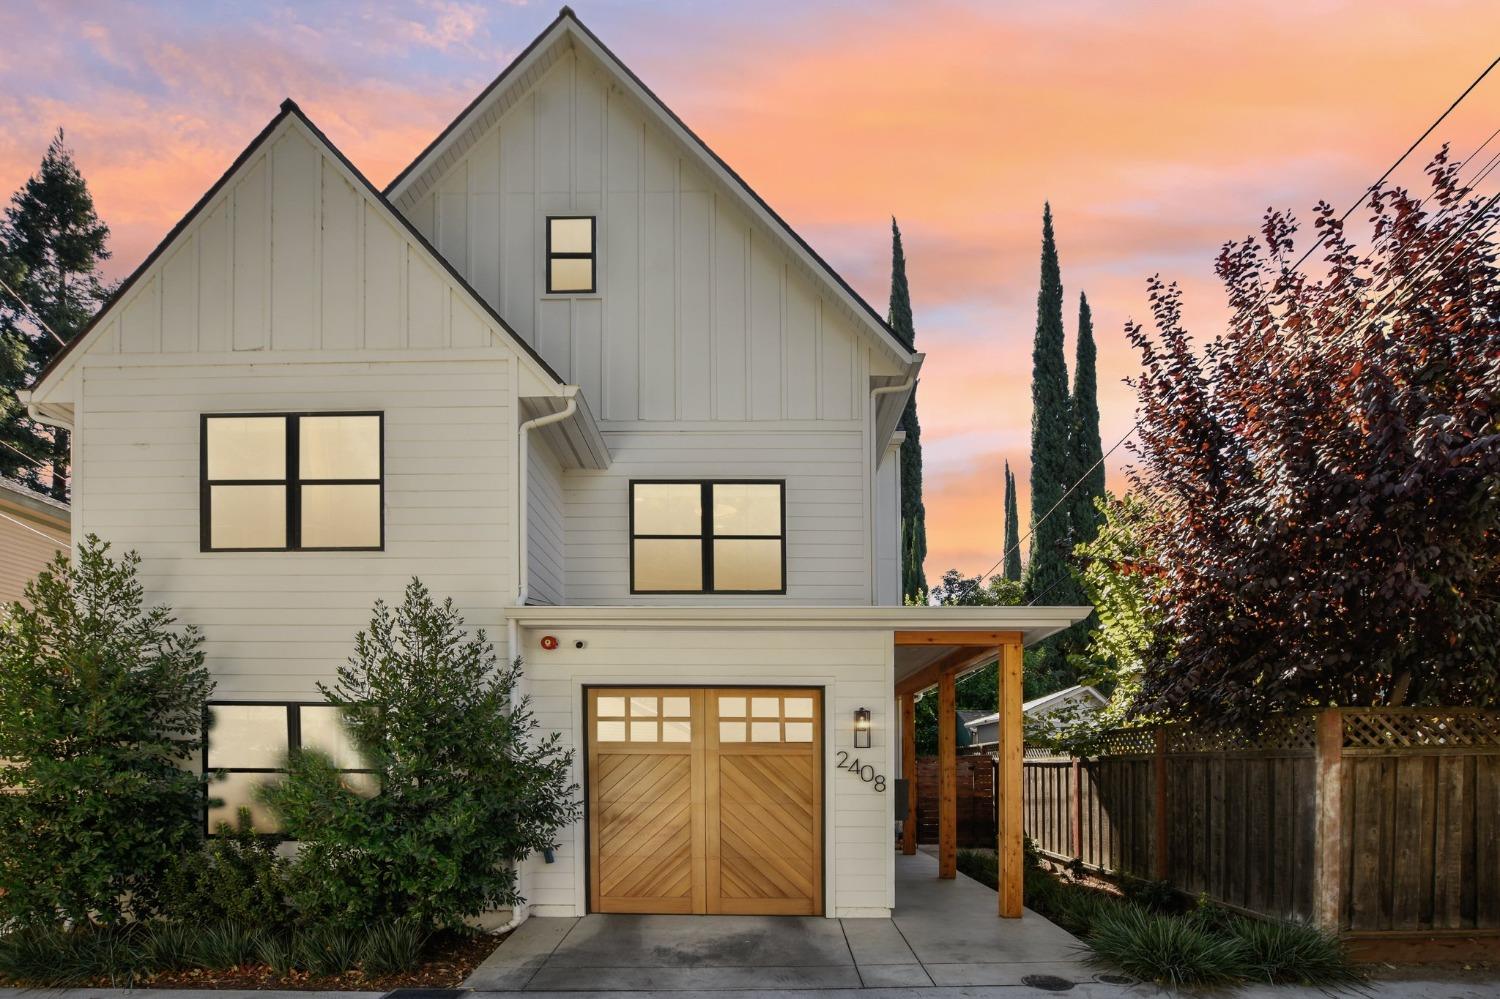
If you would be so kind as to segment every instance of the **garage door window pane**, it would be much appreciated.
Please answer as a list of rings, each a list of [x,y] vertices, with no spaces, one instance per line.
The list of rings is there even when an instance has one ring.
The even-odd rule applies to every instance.
[[[662,742],[686,743],[691,741],[691,723],[687,720],[667,720],[662,722]]]
[[[280,549],[286,547],[286,489],[285,485],[249,486],[214,485],[210,487],[210,545],[218,549]]]
[[[381,475],[380,417],[373,415],[332,415],[328,416],[302,416],[299,421],[299,470],[302,479],[363,479],[378,480]]]
[[[691,702],[689,697],[665,697],[663,701],[663,715],[670,718],[681,718],[691,716]]]
[[[789,697],[784,699],[784,715],[789,718],[813,718],[813,699],[809,697]]]
[[[212,723],[208,735],[208,765],[210,769],[233,768],[274,769],[284,766],[288,750],[287,708],[281,704],[261,705],[213,705],[210,710]]]
[[[656,721],[630,721],[630,742],[658,742],[658,730]]]
[[[777,540],[714,540],[714,587],[720,591],[779,591],[782,587],[781,553],[782,541]]]
[[[719,697],[718,702],[718,712],[720,716],[725,717],[741,718],[745,717],[747,698],[742,697]]]
[[[751,724],[752,742],[780,742],[780,722],[761,722],[757,721]]]
[[[207,478],[214,480],[283,480],[286,476],[286,416],[269,416],[265,417],[213,417],[204,421]]]
[[[742,743],[746,741],[746,723],[742,721],[720,721],[719,726],[719,741],[726,743]]]
[[[653,717],[657,716],[658,699],[654,697],[632,697],[630,712],[632,717]]]
[[[700,543],[696,540],[637,539],[634,544],[634,589],[638,591],[702,591],[703,581]]]
[[[621,696],[600,696],[597,701],[597,714],[602,717],[623,717],[625,713],[625,698]]]
[[[626,723],[622,720],[599,720],[597,727],[597,739],[602,742],[625,742],[625,727]]]
[[[777,718],[780,714],[780,699],[776,697],[753,697],[752,702],[752,716],[759,718]]]
[[[716,535],[755,535],[776,537],[781,535],[781,486],[777,483],[716,483],[713,487],[713,530]]]
[[[809,722],[785,722],[785,742],[811,742],[813,738],[813,725]]]
[[[381,546],[381,486],[372,485],[304,485],[301,490],[301,540],[303,548],[336,548],[340,549],[377,548]]]

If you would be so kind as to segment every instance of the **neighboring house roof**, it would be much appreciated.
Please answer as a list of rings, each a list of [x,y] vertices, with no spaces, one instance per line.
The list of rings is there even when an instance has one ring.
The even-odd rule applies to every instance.
[[[723,160],[580,21],[570,7],[563,6],[555,20],[482,91],[387,187],[385,193],[397,203],[408,195],[425,193],[426,188],[492,124],[494,109],[507,107],[515,95],[511,92],[531,86],[559,47],[569,41],[581,46],[622,81],[659,123],[688,149],[741,201],[746,210],[782,241],[787,251],[823,282],[876,339],[907,363],[914,363],[914,347],[895,332],[885,319]]]
[[[56,373],[131,290],[133,286],[212,202],[240,169],[247,163],[288,117],[294,117],[338,160],[383,209],[388,218],[421,246],[425,252],[489,319],[507,334],[512,343],[559,385],[565,382],[546,362],[467,281],[389,201],[289,97],[281,105],[279,111],[206,192],[114,292],[85,327],[60,350],[34,380],[30,388],[34,392]]]
[[[1097,709],[1108,705],[1108,700],[1092,685],[1076,685],[1022,703],[1022,715],[1042,712],[1072,700],[1094,701]],[[964,724],[972,729],[987,724],[993,724],[997,722],[999,715],[992,712],[971,720],[965,720]]]
[[[9,479],[0,478],[0,507],[26,514],[58,526],[65,530],[70,526],[70,505]]]
[[[982,710],[958,709],[957,714],[961,723],[967,726],[971,723],[986,717],[986,712]],[[995,713],[988,713],[992,716]]]

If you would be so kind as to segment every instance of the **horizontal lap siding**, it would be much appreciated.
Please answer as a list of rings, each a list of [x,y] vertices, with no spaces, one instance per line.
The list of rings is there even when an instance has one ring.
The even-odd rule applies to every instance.
[[[141,576],[149,601],[171,605],[180,621],[201,627],[218,697],[268,699],[316,696],[316,682],[329,680],[351,652],[354,634],[367,625],[374,600],[397,601],[410,577],[420,576],[436,596],[451,596],[471,626],[482,626],[504,642],[499,610],[513,594],[513,533],[509,515],[512,451],[511,363],[497,352],[494,361],[225,365],[111,368],[94,363],[85,370],[77,479],[86,501],[80,507],[81,528],[142,556]],[[199,549],[199,419],[202,412],[377,410],[385,412],[385,552],[200,553]]]
[[[629,480],[634,479],[766,478],[786,480],[787,596],[723,598],[726,603],[766,602],[816,604],[869,604],[872,598],[862,430],[852,427],[841,431],[772,430],[767,428],[709,432],[630,431],[606,433],[614,459],[606,472],[569,471],[564,478],[567,524],[567,582],[569,603],[677,603],[682,597],[629,596]]]
[[[893,905],[893,817],[890,779],[895,771],[891,740],[893,657],[890,632],[635,629],[537,628],[524,631],[521,642],[527,671],[526,687],[543,730],[560,732],[575,752],[573,779],[583,786],[583,739],[580,731],[582,685],[812,685],[824,687],[825,844],[824,851],[829,915],[867,914],[869,910],[887,910]],[[586,842],[581,823],[561,835],[562,846],[551,865],[536,857],[526,862],[524,891],[539,915],[571,915],[582,911]],[[881,794],[854,774],[832,768],[838,750],[848,750],[888,779],[887,791]],[[852,751],[852,715],[860,707],[872,708],[872,749]],[[545,633],[559,638],[559,648],[548,653],[537,644]]]
[[[67,526],[61,528],[29,519],[27,515],[19,510],[0,508],[0,550],[0,605],[22,599],[24,587],[60,552],[68,551],[70,542]],[[11,519],[21,521],[26,525],[15,523]]]

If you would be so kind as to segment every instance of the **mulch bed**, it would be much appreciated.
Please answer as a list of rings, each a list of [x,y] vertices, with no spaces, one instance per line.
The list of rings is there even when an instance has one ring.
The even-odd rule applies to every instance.
[[[357,971],[331,976],[317,976],[296,970],[282,977],[263,964],[224,970],[195,969],[161,973],[136,981],[135,988],[180,989],[222,989],[336,991],[388,991],[398,988],[457,988],[508,935],[479,934],[470,936],[451,933],[435,935],[425,948],[423,963],[410,972],[370,977]],[[108,982],[87,983],[96,987],[108,986]]]

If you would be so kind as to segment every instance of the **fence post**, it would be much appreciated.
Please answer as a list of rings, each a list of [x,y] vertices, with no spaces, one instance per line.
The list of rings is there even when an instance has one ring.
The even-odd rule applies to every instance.
[[[1076,754],[1071,761],[1070,823],[1071,827],[1071,844],[1073,857],[1081,861],[1083,857],[1082,783],[1082,761]]]
[[[1316,858],[1314,868],[1313,916],[1316,923],[1326,930],[1339,931],[1342,915],[1343,889],[1342,853],[1343,830],[1342,759],[1343,725],[1340,708],[1327,708],[1316,715],[1317,780],[1316,785]]]
[[[1167,807],[1167,731],[1159,727],[1154,732],[1153,787],[1153,814],[1154,824],[1153,877],[1159,881],[1169,880],[1169,862],[1167,845],[1169,825]]]

